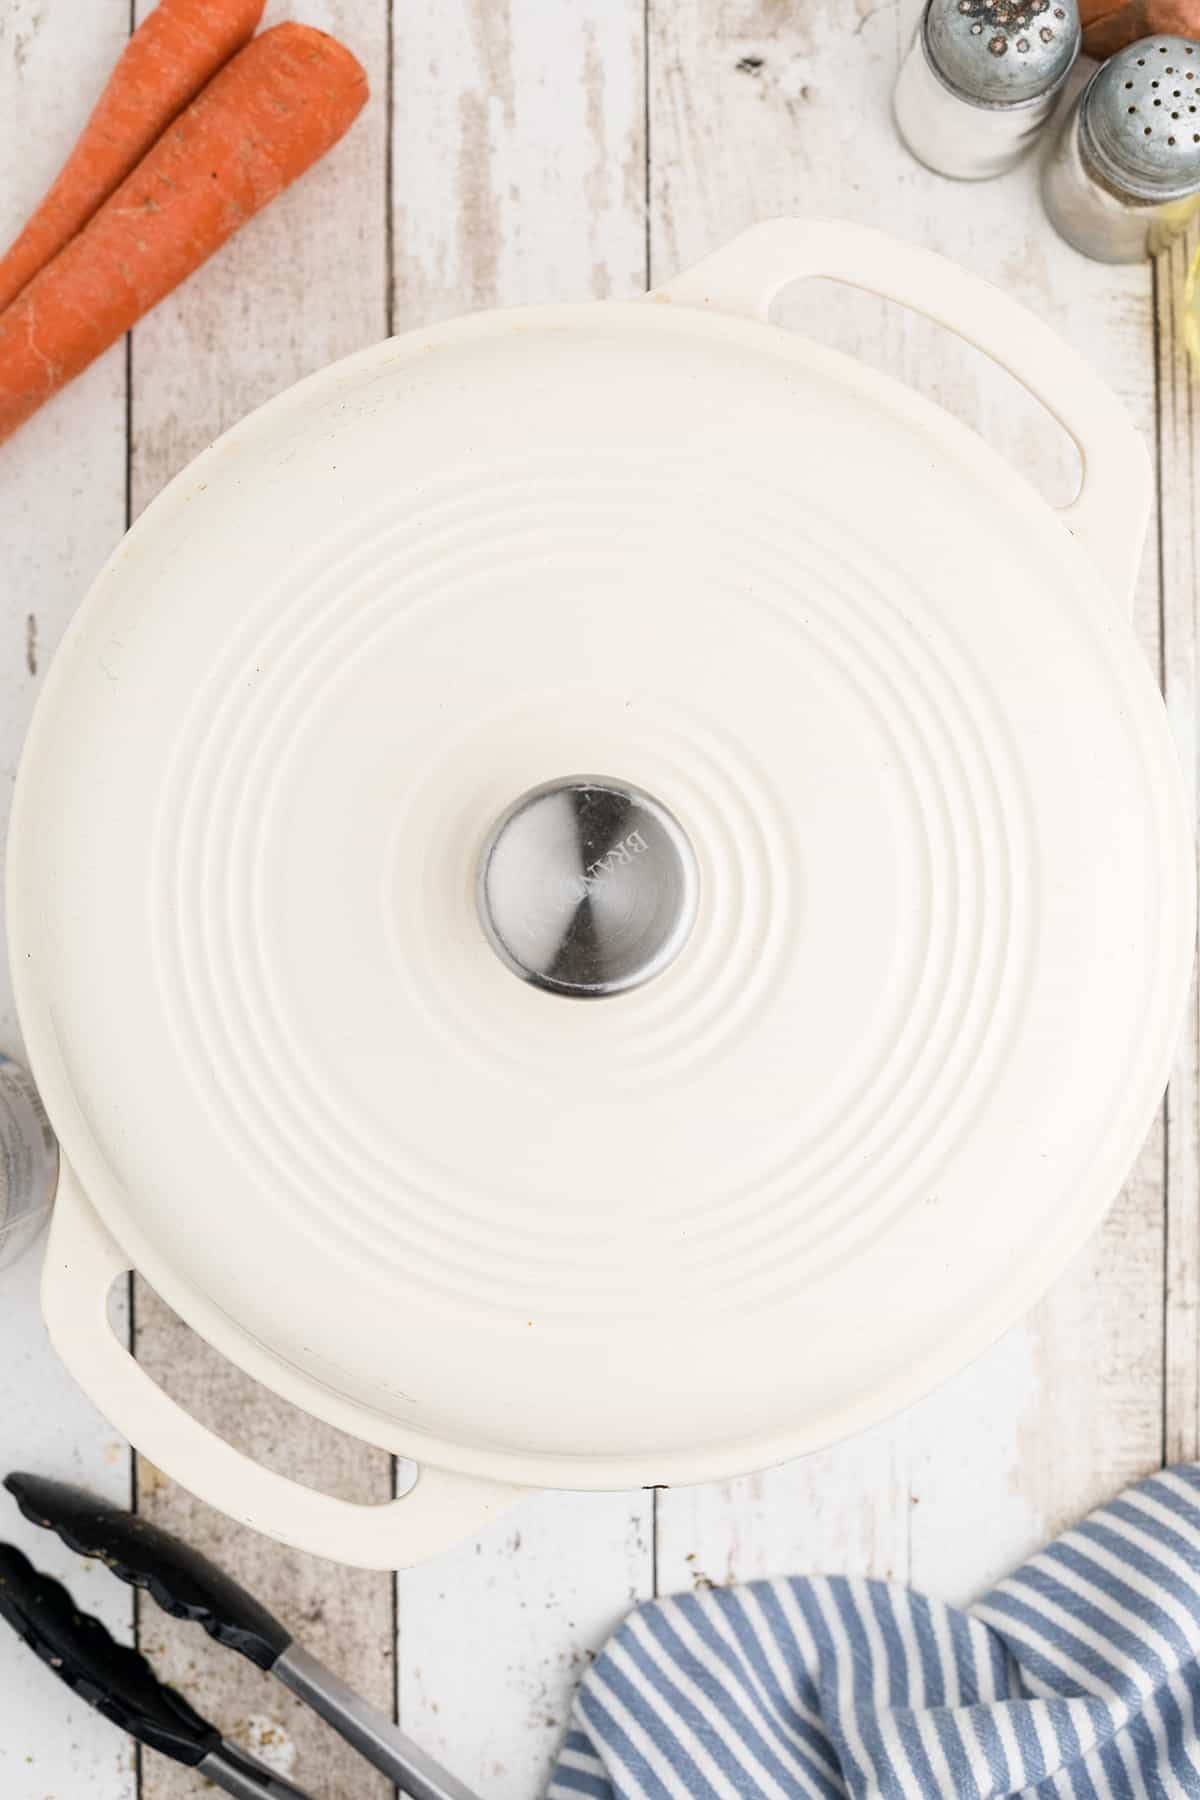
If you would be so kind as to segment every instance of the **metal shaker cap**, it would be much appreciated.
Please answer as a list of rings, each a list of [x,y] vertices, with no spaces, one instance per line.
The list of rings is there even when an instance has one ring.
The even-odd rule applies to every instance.
[[[965,100],[984,106],[1016,105],[1045,96],[1065,79],[1079,52],[1081,31],[1077,0],[928,0],[922,27],[927,55],[940,77]]]
[[[1135,196],[1154,200],[1178,197],[1200,189],[1200,44],[1177,36],[1163,35],[1144,38],[1109,59],[1090,81],[1081,106],[1081,128],[1086,149],[1101,174]]]

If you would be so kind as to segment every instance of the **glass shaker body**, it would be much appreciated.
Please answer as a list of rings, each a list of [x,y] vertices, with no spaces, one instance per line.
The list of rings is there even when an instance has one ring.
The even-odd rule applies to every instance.
[[[29,1073],[14,1060],[0,1053],[0,1269],[14,1261],[33,1243],[49,1216],[58,1176],[58,1145]]]
[[[928,0],[909,52],[902,65],[894,96],[894,112],[900,133],[913,155],[933,171],[960,180],[986,180],[1005,173],[1027,154],[1052,113],[1078,52],[1079,28],[1076,0],[1056,5],[1050,0]]]
[[[1155,253],[1185,229],[1200,209],[1200,46],[1171,36],[1142,40],[1100,67],[1069,111],[1043,173],[1043,196],[1051,222],[1068,243],[1092,259],[1112,263],[1135,262]]]

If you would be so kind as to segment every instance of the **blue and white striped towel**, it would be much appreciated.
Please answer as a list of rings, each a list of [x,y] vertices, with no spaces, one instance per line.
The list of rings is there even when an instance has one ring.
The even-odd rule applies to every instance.
[[[1200,1797],[1200,1465],[1187,1465],[1144,1480],[1059,1539],[965,1612],[884,1582],[836,1577],[783,1579],[691,1594],[643,1605],[622,1626],[584,1679],[547,1800],[797,1800],[867,1800],[992,1800],[1019,1795],[1079,1800],[1169,1800]]]

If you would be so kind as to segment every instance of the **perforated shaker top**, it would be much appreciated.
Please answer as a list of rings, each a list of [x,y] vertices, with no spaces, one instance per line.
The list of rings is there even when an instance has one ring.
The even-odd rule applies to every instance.
[[[1077,0],[929,0],[923,26],[927,53],[941,78],[968,100],[985,105],[1017,104],[1044,96],[1064,80],[1079,53],[1080,25]]]
[[[1138,195],[1154,198],[1181,196],[1200,188],[1200,44],[1172,35],[1145,37],[1107,61],[1092,79],[1087,92],[1084,113],[1087,141],[1102,170]]]

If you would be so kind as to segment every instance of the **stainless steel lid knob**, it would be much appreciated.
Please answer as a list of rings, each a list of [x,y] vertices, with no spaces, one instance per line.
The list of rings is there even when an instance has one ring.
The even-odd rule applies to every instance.
[[[698,871],[693,850],[679,822],[662,804],[627,783],[602,778],[574,777],[551,782],[525,793],[503,814],[487,838],[480,857],[477,884],[478,913],[489,940],[506,965],[525,980],[552,992],[595,999],[631,990],[665,970],[677,957],[694,925],[699,895]]]

